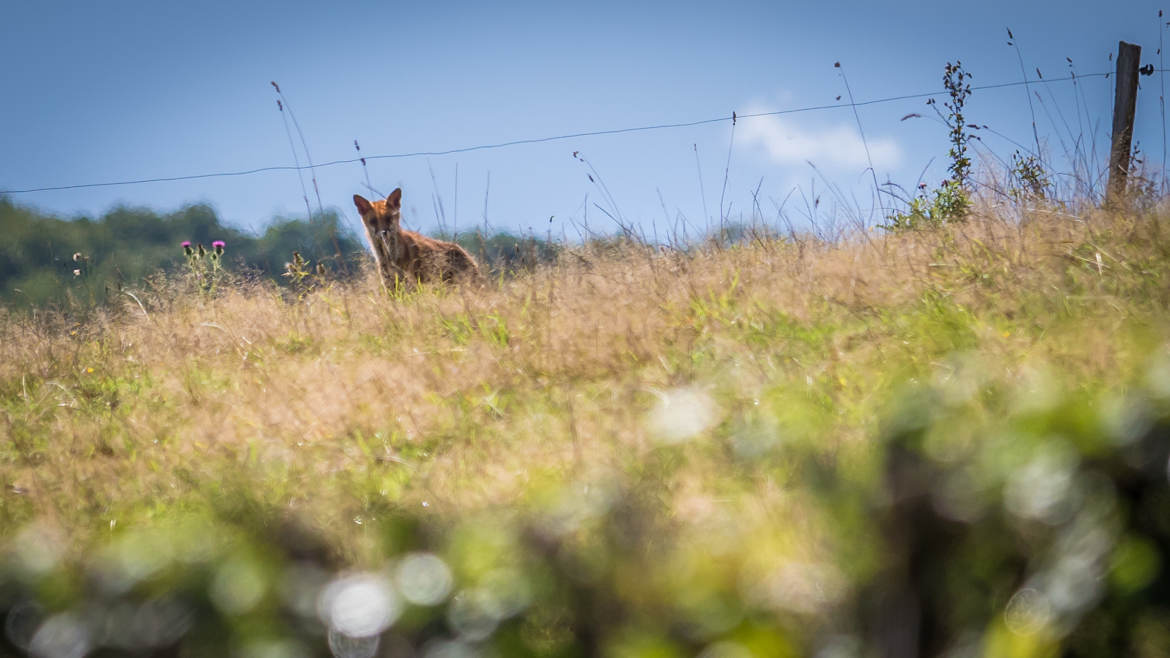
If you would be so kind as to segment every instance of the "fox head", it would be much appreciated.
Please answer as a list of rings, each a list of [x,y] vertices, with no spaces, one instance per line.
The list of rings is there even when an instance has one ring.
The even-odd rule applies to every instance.
[[[367,232],[370,244],[381,262],[385,259],[393,261],[397,247],[401,216],[401,189],[397,188],[383,201],[371,202],[356,193],[353,199]]]

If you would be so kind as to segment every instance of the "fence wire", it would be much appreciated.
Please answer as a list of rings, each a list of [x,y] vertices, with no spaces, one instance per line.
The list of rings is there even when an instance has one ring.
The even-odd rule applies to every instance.
[[[483,144],[447,149],[369,155],[329,161],[312,165],[275,165],[235,171],[223,171],[175,176],[143,178],[126,180],[71,184],[0,190],[0,195],[10,195],[43,192],[182,181],[227,177],[237,177],[269,172],[312,170],[356,163],[366,160],[400,159],[417,157],[442,156],[581,138],[693,127],[703,125],[775,116],[858,107],[926,98],[943,95],[946,91],[936,91],[893,96],[850,103],[835,103],[745,114],[731,113],[725,116],[689,121],[580,132]],[[972,91],[989,90],[1021,86],[1073,81],[1086,78],[1108,78],[1112,73],[1074,74],[1056,78],[1045,78],[972,86]],[[1153,69],[1142,73],[1164,72],[1168,69]]]

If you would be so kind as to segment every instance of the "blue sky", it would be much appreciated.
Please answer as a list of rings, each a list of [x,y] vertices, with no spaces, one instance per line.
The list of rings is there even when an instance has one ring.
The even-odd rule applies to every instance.
[[[1158,65],[1159,5],[1154,2],[777,2],[664,3],[294,2],[70,2],[6,0],[1,13],[0,190],[231,171],[293,163],[293,154],[269,80],[279,81],[317,163],[354,157],[355,138],[366,155],[432,151],[569,133],[698,120],[753,112],[830,104],[846,90],[834,62],[841,62],[856,101],[940,90],[944,63],[960,59],[979,85],[1022,80],[1017,51],[1005,44],[1011,27],[1030,78],[1067,76],[1070,57],[1079,74],[1113,70],[1108,58],[1120,38],[1143,45],[1143,62]],[[368,161],[369,182],[383,193],[402,185],[407,227],[430,230],[438,226],[435,198],[441,199],[447,228],[483,226],[485,202],[490,227],[576,237],[584,229],[611,233],[616,227],[597,206],[663,236],[686,223],[697,229],[719,216],[719,199],[734,218],[751,211],[756,187],[760,205],[773,220],[780,204],[799,222],[804,202],[822,196],[822,212],[832,211],[831,183],[854,204],[870,209],[872,186],[854,116],[847,108],[737,121],[666,130],[587,137],[452,155]],[[210,203],[230,224],[258,230],[274,217],[305,215],[301,184],[293,171],[236,177],[22,194],[13,199],[64,216],[96,216],[120,203],[169,211],[194,202]],[[919,99],[859,108],[878,178],[911,188],[923,172],[932,185],[945,176],[946,130]],[[1107,153],[1113,80],[1089,79],[1040,87],[1032,102],[1046,158],[1059,162],[1078,136]],[[983,143],[1000,158],[1033,141],[1027,94],[1022,87],[976,91],[967,107],[969,120],[996,129]],[[322,205],[338,209],[356,229],[352,193],[368,193],[360,164],[316,170]],[[1142,77],[1137,134],[1151,164],[1162,166],[1161,77]],[[312,208],[318,205],[306,171]],[[925,118],[899,121],[913,111]]]

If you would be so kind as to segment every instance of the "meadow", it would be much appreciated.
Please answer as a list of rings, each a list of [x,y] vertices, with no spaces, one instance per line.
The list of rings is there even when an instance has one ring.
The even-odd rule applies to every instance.
[[[962,221],[916,231],[849,230],[834,239],[746,231],[741,240],[675,249],[616,239],[563,249],[554,262],[476,284],[385,290],[372,269],[352,281],[307,272],[293,289],[227,272],[213,285],[194,273],[159,276],[88,312],[0,310],[0,604],[3,651],[52,656],[111,655],[741,656],[988,655],[1164,655],[1170,651],[1170,486],[1170,297],[1167,211],[1157,202],[1104,211],[1085,205],[983,201]]]

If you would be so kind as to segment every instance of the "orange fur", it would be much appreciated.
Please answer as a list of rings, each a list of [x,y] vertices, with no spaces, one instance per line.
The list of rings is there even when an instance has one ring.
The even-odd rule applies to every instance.
[[[400,225],[401,219],[401,189],[397,188],[383,201],[371,202],[359,195],[354,194],[354,203],[362,219],[383,280],[391,288],[402,278],[404,282],[451,281],[458,277],[477,277],[479,273],[475,260],[469,253],[457,244],[427,237],[416,232],[403,230]]]

